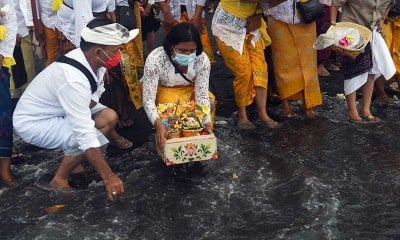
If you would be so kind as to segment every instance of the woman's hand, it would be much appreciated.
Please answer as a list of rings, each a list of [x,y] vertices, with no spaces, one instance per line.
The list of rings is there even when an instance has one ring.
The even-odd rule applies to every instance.
[[[160,119],[156,119],[155,123],[154,124],[156,132],[156,139],[158,146],[158,147],[161,151],[163,149],[167,138],[168,132],[166,128],[163,123],[162,123]]]
[[[252,16],[251,16],[246,19],[246,32],[249,33],[254,31],[260,28],[261,26],[261,19],[262,15],[260,14],[256,14]]]
[[[377,32],[381,33],[383,29],[383,27],[385,23],[384,24],[384,19],[382,18],[378,20],[376,24],[377,28]]]

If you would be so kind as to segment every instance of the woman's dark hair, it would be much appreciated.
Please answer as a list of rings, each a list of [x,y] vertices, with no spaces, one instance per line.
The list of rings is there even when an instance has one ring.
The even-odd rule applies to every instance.
[[[173,46],[183,42],[188,42],[192,41],[196,43],[197,46],[196,51],[196,56],[200,55],[203,51],[203,47],[201,41],[199,32],[193,24],[189,23],[179,23],[171,29],[171,30],[167,35],[164,41],[163,46],[164,49],[168,56],[171,57],[172,53]]]
[[[99,18],[94,18],[85,26],[91,29],[101,26],[107,25],[112,23],[109,19],[103,17]],[[94,47],[98,47],[101,46],[101,47],[105,47],[106,46],[99,44],[85,41],[81,36],[80,47],[82,51],[86,51]]]

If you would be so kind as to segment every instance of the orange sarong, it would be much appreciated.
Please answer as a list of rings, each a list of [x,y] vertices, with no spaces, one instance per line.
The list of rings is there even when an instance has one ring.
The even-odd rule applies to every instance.
[[[59,54],[59,42],[57,37],[58,35],[57,31],[52,29],[45,26],[44,26],[45,46],[46,53],[47,57],[46,66],[47,66],[54,62]]]
[[[385,24],[382,30],[384,37],[386,43],[388,47],[392,57],[394,63],[396,68],[396,75],[400,75],[400,16],[396,16],[398,17],[389,18],[388,22]]]
[[[203,50],[206,54],[208,57],[210,61],[210,63],[214,63],[216,62],[213,51],[210,39],[208,33],[206,22],[204,18],[201,19],[202,23],[202,29],[200,32],[200,34],[201,42],[203,46]],[[181,22],[190,22],[190,20],[188,17],[187,12],[182,12],[181,15],[181,19],[180,17]],[[171,28],[168,26],[164,24],[163,23],[163,27],[165,31],[165,32],[169,32]],[[178,24],[178,23],[179,22],[175,23]]]
[[[121,51],[129,57],[129,61],[123,61],[124,69],[124,77],[129,89],[130,98],[136,109],[140,109],[142,106],[142,85],[139,80],[139,74],[143,72],[144,60],[143,52],[142,35],[138,34],[135,38],[126,44],[123,45]],[[134,9],[138,28],[142,31],[141,26],[141,20],[140,11],[136,3]]]
[[[272,50],[272,57],[277,87],[281,99],[296,100],[304,100],[305,109],[309,109],[322,104],[322,100],[317,71],[317,52],[312,47],[316,37],[316,29],[315,22],[310,24],[289,24],[273,19],[271,16],[268,20],[268,27],[272,42],[271,46]]]
[[[249,33],[246,37],[242,55],[231,47],[227,46],[217,37],[215,38],[217,46],[223,57],[225,63],[228,68],[235,75],[235,79],[233,81],[233,87],[236,105],[240,107],[246,107],[252,103],[256,95],[256,91],[255,87],[267,88],[268,82],[267,64],[264,53],[264,44],[262,41],[258,41],[254,48],[251,42],[251,36]]]
[[[158,85],[157,90],[156,101],[156,105],[160,104],[171,103],[185,102],[189,101],[194,100],[195,95],[194,94],[194,85],[182,86],[167,87],[160,85]],[[215,109],[214,104],[210,104],[211,130],[213,130],[213,127],[215,119]],[[210,103],[214,102],[215,104],[215,97],[210,91],[208,94],[210,99]]]

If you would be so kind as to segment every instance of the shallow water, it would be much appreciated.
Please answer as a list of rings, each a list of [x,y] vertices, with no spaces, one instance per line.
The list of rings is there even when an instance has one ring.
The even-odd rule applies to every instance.
[[[62,152],[39,149],[17,141],[19,148],[26,153],[26,160],[13,163],[13,169],[18,183],[12,188],[0,187],[0,239],[234,239],[397,239],[400,235],[400,210],[399,206],[400,170],[398,139],[400,131],[398,102],[391,103],[387,106],[374,106],[373,111],[385,121],[379,124],[360,125],[348,123],[345,117],[345,103],[333,97],[324,96],[324,104],[319,110],[319,118],[311,122],[304,119],[299,109],[301,105],[295,102],[296,118],[283,121],[283,127],[271,130],[258,125],[255,131],[237,131],[234,127],[234,116],[220,119],[227,121],[226,125],[217,127],[219,160],[167,168],[156,155],[154,142],[149,142],[129,152],[108,157],[111,166],[124,180],[126,192],[122,198],[113,202],[107,201],[103,185],[98,175],[89,166],[87,176],[72,176],[72,184],[80,190],[67,193],[50,189],[47,184],[62,157]],[[64,203],[66,207],[54,213],[45,213],[46,207]],[[270,107],[272,114],[279,112],[277,107]]]

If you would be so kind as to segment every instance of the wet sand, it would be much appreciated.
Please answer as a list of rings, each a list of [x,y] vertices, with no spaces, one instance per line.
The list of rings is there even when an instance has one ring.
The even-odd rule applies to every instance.
[[[124,180],[126,192],[122,198],[113,202],[107,201],[103,183],[97,173],[86,163],[87,174],[71,176],[71,184],[78,190],[71,192],[61,192],[50,188],[48,184],[62,157],[62,151],[39,149],[16,139],[17,148],[26,155],[23,159],[15,160],[12,167],[16,180],[16,185],[10,188],[0,185],[0,235],[2,239],[331,239],[397,239],[400,235],[399,223],[400,213],[398,198],[400,186],[400,174],[398,138],[400,133],[399,114],[400,102],[394,100],[385,105],[374,102],[372,111],[384,121],[379,124],[356,125],[348,122],[346,118],[346,103],[334,96],[342,91],[343,81],[340,73],[320,79],[324,104],[317,109],[319,116],[314,122],[304,118],[299,101],[293,103],[294,109],[298,115],[292,119],[284,119],[279,116],[279,105],[269,104],[268,109],[272,117],[283,123],[281,128],[271,130],[257,124],[257,130],[240,131],[235,128],[235,109],[232,90],[232,76],[225,67],[220,57],[212,69],[211,84],[218,101],[217,113],[218,119],[226,121],[226,125],[216,127],[215,132],[218,139],[219,160],[167,168],[156,153],[151,128],[144,111],[131,111],[135,121],[134,126],[120,130],[122,134],[135,142],[134,149],[122,151],[108,146],[106,153],[112,169]],[[45,211],[53,205],[65,205],[54,212]],[[250,107],[251,118],[255,119],[254,107]]]

